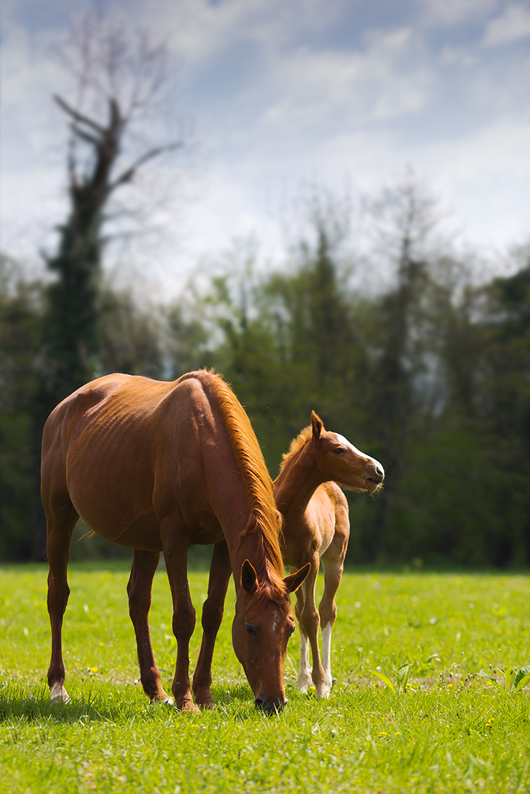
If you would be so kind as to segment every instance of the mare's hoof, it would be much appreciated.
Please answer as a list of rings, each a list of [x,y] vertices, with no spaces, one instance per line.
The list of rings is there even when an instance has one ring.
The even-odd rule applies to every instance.
[[[164,694],[158,697],[156,697],[152,698],[152,702],[157,704],[161,704],[173,706],[174,705],[174,701],[172,697],[164,693]]]
[[[55,703],[70,703],[71,700],[63,684],[55,683],[51,689],[50,696],[50,700]]]
[[[175,704],[177,709],[178,710],[184,713],[199,713],[200,711],[199,707],[192,701],[187,700],[179,704]]]

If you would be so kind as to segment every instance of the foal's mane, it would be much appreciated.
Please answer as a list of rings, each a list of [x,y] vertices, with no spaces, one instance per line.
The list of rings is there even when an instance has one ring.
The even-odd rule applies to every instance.
[[[257,531],[258,544],[255,558],[251,561],[261,582],[264,578],[284,593],[283,576],[284,567],[280,550],[276,520],[277,513],[273,493],[273,485],[260,447],[247,415],[234,393],[221,376],[207,370],[199,370],[185,375],[180,380],[193,378],[199,380],[207,396],[215,399],[220,410],[245,491],[247,502],[251,514],[241,540],[252,532]]]
[[[282,472],[286,465],[290,462],[312,437],[312,426],[310,425],[301,430],[298,436],[292,440],[288,451],[282,455],[282,461],[280,465],[280,472]]]

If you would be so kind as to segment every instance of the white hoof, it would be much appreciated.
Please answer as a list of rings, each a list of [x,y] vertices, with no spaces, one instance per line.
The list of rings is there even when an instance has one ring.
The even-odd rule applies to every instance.
[[[71,699],[63,685],[59,683],[55,683],[51,689],[50,698],[52,702],[58,702],[69,703]]]

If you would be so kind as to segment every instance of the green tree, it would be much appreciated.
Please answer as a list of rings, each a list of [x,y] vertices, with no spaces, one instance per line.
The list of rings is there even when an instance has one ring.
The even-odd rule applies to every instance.
[[[40,554],[39,539],[33,529],[38,500],[36,484],[39,474],[38,464],[33,454],[32,437],[32,413],[37,385],[37,374],[35,364],[35,352],[39,346],[42,311],[42,284],[29,283],[24,279],[19,264],[0,254],[0,517],[0,559],[26,559]]]

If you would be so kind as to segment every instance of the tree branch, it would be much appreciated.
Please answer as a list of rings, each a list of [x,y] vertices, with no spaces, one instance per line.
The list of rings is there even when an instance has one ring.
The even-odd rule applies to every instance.
[[[176,150],[184,145],[180,142],[176,142],[165,146],[154,147],[139,158],[116,179],[109,187],[109,193],[119,186],[132,180],[137,170],[148,161],[156,157],[165,152]]]
[[[76,122],[85,124],[101,134],[105,132],[104,128],[89,118],[72,108],[67,102],[57,95],[52,96],[61,109],[73,118]]]
[[[96,149],[100,148],[102,144],[102,140],[85,132],[77,127],[73,122],[71,128],[75,135],[76,135],[85,141],[93,145]]]

